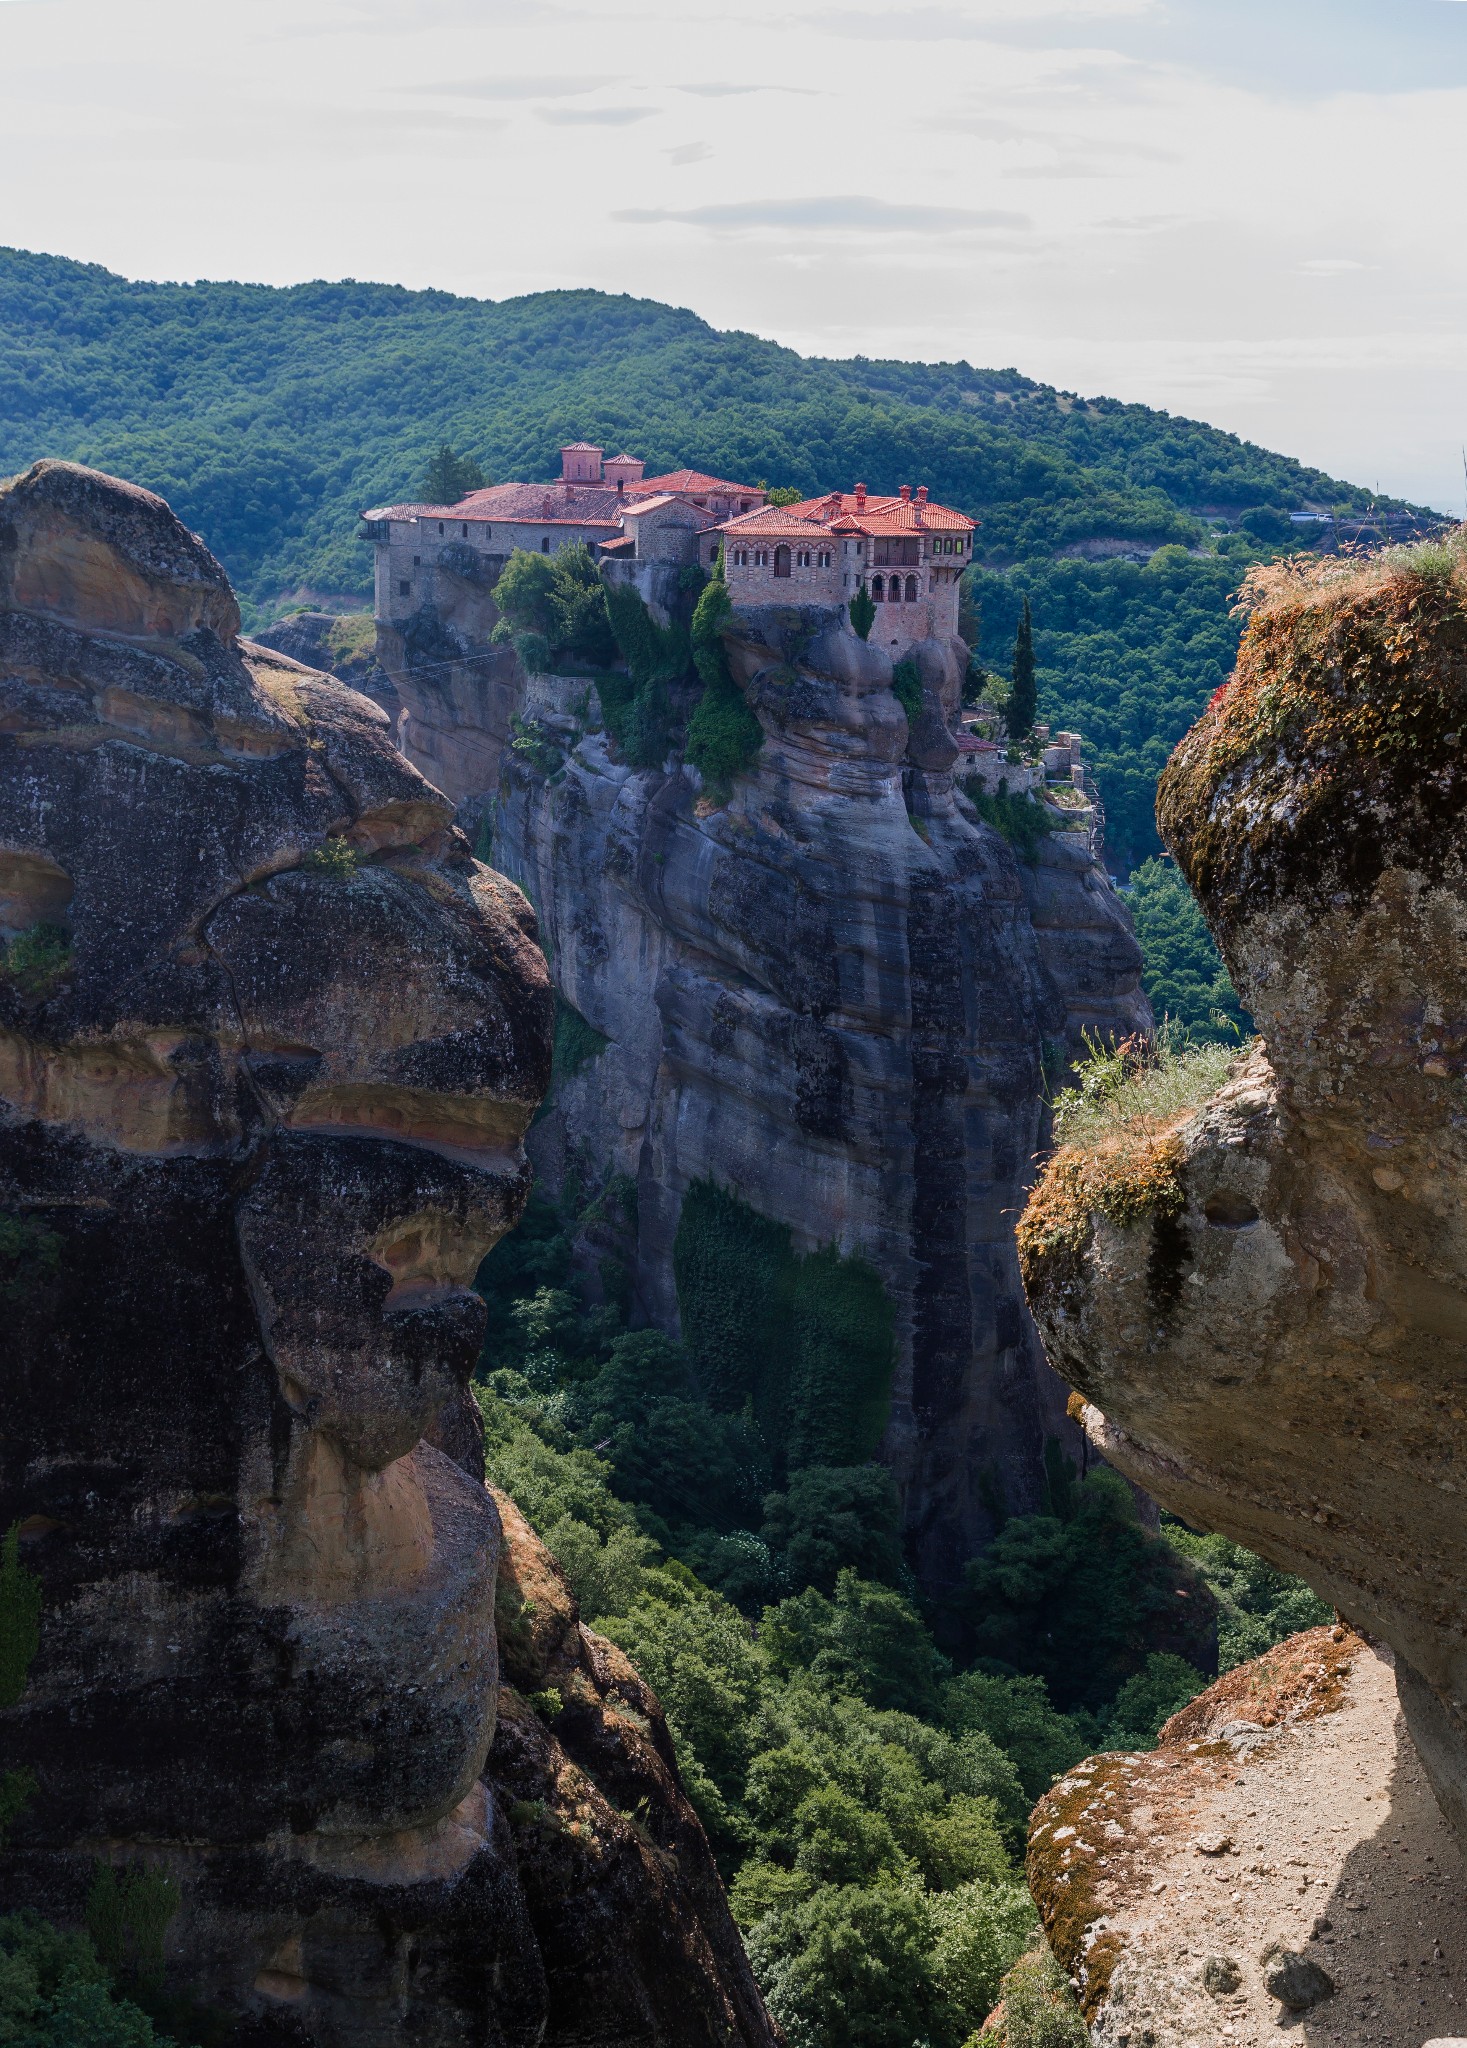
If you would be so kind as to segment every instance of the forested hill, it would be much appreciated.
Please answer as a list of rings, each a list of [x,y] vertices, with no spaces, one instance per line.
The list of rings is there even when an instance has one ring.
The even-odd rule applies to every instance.
[[[298,588],[348,593],[368,588],[367,550],[352,537],[359,507],[414,491],[427,449],[442,440],[474,454],[492,479],[553,474],[560,443],[584,437],[643,453],[654,469],[682,464],[813,490],[862,478],[879,489],[917,481],[981,518],[985,553],[1003,563],[1097,537],[1194,542],[1193,508],[1369,504],[1369,495],[1212,429],[1135,406],[1079,403],[1012,373],[896,363],[812,361],[752,335],[719,333],[685,310],[585,290],[547,293],[498,303],[353,281],[278,288],[233,283],[145,284],[56,257],[0,250],[0,472],[48,454],[83,459],[159,489],[220,554],[240,588],[260,606]]]
[[[590,291],[551,292],[499,303],[351,281],[280,288],[233,283],[143,284],[57,257],[0,249],[0,475],[47,454],[86,461],[159,490],[225,561],[253,624],[306,595],[347,601],[370,590],[369,549],[354,537],[359,508],[417,492],[428,452],[444,441],[477,459],[492,480],[555,474],[559,445],[583,437],[642,454],[654,469],[684,465],[809,491],[863,479],[876,490],[918,482],[981,519],[977,588],[983,660],[1005,667],[1023,594],[1034,604],[1041,715],[1085,732],[1109,810],[1112,855],[1119,870],[1157,851],[1150,803],[1159,766],[1230,667],[1238,635],[1228,602],[1249,559],[1289,533],[1287,510],[1396,505],[1217,430],[1141,406],[1075,398],[1018,374],[949,364],[811,360],[751,335],[717,332],[687,310]],[[1151,561],[1074,559],[1077,543],[1126,541]],[[1200,514],[1246,528],[1221,540]]]

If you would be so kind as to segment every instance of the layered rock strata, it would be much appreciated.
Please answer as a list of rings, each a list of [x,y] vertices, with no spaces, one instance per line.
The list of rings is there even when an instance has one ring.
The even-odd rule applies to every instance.
[[[563,1078],[531,1144],[548,1177],[633,1175],[638,1187],[635,1287],[645,1314],[676,1331],[673,1251],[685,1194],[709,1179],[789,1230],[800,1252],[832,1244],[872,1262],[895,1305],[899,1355],[885,1452],[901,1483],[914,1555],[929,1584],[948,1582],[989,1531],[996,1506],[1018,1512],[1043,1506],[1043,1440],[1068,1428],[1023,1310],[1011,1226],[1040,1136],[1045,1063],[1056,1073],[1086,1027],[1118,1036],[1149,1023],[1129,921],[1082,831],[1048,836],[1028,864],[954,791],[952,722],[967,651],[960,641],[922,647],[923,709],[908,725],[885,653],[859,640],[840,611],[773,608],[735,612],[726,642],[734,676],[766,734],[753,768],[721,802],[684,766],[637,773],[615,761],[586,682],[537,680],[536,710],[557,751],[506,755],[494,855],[537,904],[558,989],[608,1043],[575,1077]]]
[[[1434,554],[1276,577],[1259,590],[1235,678],[1177,750],[1162,782],[1157,814],[1264,1038],[1212,1101],[1053,1161],[1021,1226],[1027,1288],[1053,1364],[1086,1396],[1085,1427],[1104,1454],[1194,1525],[1219,1529],[1299,1576],[1397,1651],[1396,1676],[1407,1721],[1446,1812],[1467,1830],[1467,1122],[1467,577],[1461,541]]]
[[[42,1594],[39,1645],[18,1703],[0,1716],[5,1765],[34,1779],[0,1865],[0,1903],[79,1923],[99,1865],[167,1872],[181,1901],[164,1937],[170,1983],[241,2021],[240,2041],[346,2047],[607,2040],[734,2044],[772,2039],[650,1702],[611,1652],[577,1640],[560,1648],[584,1711],[589,1842],[559,1832],[526,1870],[516,1849],[517,1751],[497,1779],[499,1511],[485,1489],[477,1409],[467,1389],[485,1313],[469,1286],[484,1253],[520,1214],[530,1180],[521,1140],[549,1076],[551,991],[522,894],[470,857],[447,800],[399,755],[379,709],[331,680],[243,641],[224,572],[156,497],[83,469],[45,462],[0,489],[0,1282],[4,1298],[0,1526],[16,1525]],[[689,1876],[630,1845],[607,1814],[601,1782],[638,1787]],[[626,1971],[617,2031],[605,2032],[604,1948],[605,1906],[584,1866],[613,1861]],[[646,1722],[655,1758],[593,1723],[625,1695]],[[534,1754],[559,1783],[571,1755],[546,1734]]]
[[[1079,1988],[1099,2048],[1218,2048],[1267,2048],[1295,2028],[1306,2041],[1379,2041],[1417,2048],[1426,2039],[1458,2036],[1467,2017],[1467,1916],[1461,1851],[1433,1796],[1399,1713],[1390,1654],[1341,1628],[1310,1631],[1228,1674],[1167,1724],[1154,1753],[1092,1757],[1067,1775],[1041,1803],[1031,1822],[1028,1873],[1052,1946]]]

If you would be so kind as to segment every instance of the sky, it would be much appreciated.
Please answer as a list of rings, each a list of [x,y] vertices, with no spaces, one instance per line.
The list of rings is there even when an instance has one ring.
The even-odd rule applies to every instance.
[[[1358,482],[1462,514],[1467,415],[1467,0],[834,0],[378,0],[0,0],[0,112],[9,171],[0,188],[0,242],[101,263],[132,278],[288,281],[353,276],[492,298],[578,285],[660,299],[814,354],[966,360],[1206,419]]]

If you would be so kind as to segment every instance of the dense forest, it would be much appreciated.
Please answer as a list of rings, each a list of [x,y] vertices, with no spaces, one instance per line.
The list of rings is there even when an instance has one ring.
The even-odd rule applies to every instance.
[[[1033,603],[1041,716],[1084,732],[1107,805],[1112,863],[1120,874],[1159,852],[1150,807],[1159,766],[1231,665],[1239,631],[1229,601],[1249,561],[1290,539],[1290,509],[1410,510],[1203,424],[1101,398],[1082,400],[1004,369],[807,358],[752,335],[717,332],[687,310],[584,290],[495,302],[351,281],[281,288],[222,282],[143,284],[61,258],[3,249],[0,258],[0,473],[49,454],[90,462],[161,491],[225,561],[253,624],[308,596],[345,606],[370,590],[369,548],[355,536],[359,509],[419,492],[432,449],[451,445],[490,479],[550,475],[568,438],[634,448],[654,469],[684,464],[809,492],[862,478],[877,490],[917,481],[981,520],[971,602],[984,662],[1003,671],[1024,597]],[[1086,559],[1072,551],[1121,546],[1140,559]]]
[[[1149,1747],[1164,1719],[1222,1669],[1329,1615],[1311,1593],[1221,1537],[1144,1529],[1128,1486],[1103,1468],[1084,1474],[1051,1442],[1046,1513],[1005,1518],[990,1551],[937,1597],[920,1596],[902,1560],[894,1484],[871,1457],[884,1422],[892,1320],[878,1277],[858,1259],[793,1253],[788,1234],[709,1183],[690,1190],[673,1255],[684,1344],[625,1325],[626,1271],[612,1251],[588,1274],[576,1246],[634,1232],[635,1186],[614,1181],[598,1188],[569,1186],[559,1206],[537,1193],[523,1223],[485,1262],[478,1284],[492,1311],[479,1380],[491,1478],[511,1494],[566,1568],[588,1621],[623,1645],[666,1705],[685,1781],[715,1846],[756,1970],[774,2012],[799,2048],[965,2048],[1036,1925],[1020,1865],[1027,1812],[1058,1774],[1099,1747]],[[561,1074],[600,1056],[596,1037],[568,1012],[557,1040]],[[1058,2014],[1041,2038],[1059,2048],[1087,2037]],[[553,1692],[531,1702],[552,1725],[563,1704]]]

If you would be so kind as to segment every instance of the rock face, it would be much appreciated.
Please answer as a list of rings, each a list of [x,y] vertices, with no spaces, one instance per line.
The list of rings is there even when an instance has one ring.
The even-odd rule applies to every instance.
[[[1467,1153],[1467,621],[1461,540],[1423,560],[1330,567],[1261,589],[1235,678],[1180,746],[1162,782],[1158,816],[1265,1041],[1212,1101],[1162,1127],[1131,1133],[1087,1184],[1103,1198],[1083,1201],[1063,1152],[1050,1167],[1022,1226],[1028,1291],[1053,1364],[1089,1398],[1084,1423],[1105,1455],[1195,1525],[1219,1529],[1293,1572],[1394,1648],[1403,1709],[1434,1786],[1458,1830],[1467,1830],[1467,1216],[1462,1197]],[[1105,1176],[1131,1190],[1124,1201],[1104,1200]]]
[[[254,634],[255,644],[286,655],[305,666],[329,674],[370,698],[387,713],[395,735],[403,705],[395,684],[377,659],[375,622],[369,614],[338,614],[306,610],[291,613]]]
[[[1045,1050],[1057,1065],[1085,1027],[1122,1035],[1149,1022],[1129,920],[1081,832],[1051,835],[1030,867],[954,792],[952,719],[967,652],[960,642],[924,646],[924,706],[910,733],[885,654],[857,639],[839,611],[772,609],[736,612],[726,641],[734,676],[767,735],[753,771],[717,804],[687,769],[637,773],[614,763],[580,682],[535,679],[543,727],[562,751],[506,754],[494,856],[536,902],[559,990],[608,1043],[576,1076],[563,1078],[531,1144],[547,1176],[626,1174],[637,1181],[636,1293],[653,1322],[677,1329],[673,1249],[688,1188],[709,1179],[790,1231],[801,1253],[832,1244],[873,1264],[895,1306],[898,1358],[885,1455],[898,1475],[917,1566],[931,1585],[947,1581],[990,1531],[997,1498],[1016,1513],[1043,1505],[1043,1441],[1068,1427],[1022,1308],[1011,1229],[1040,1136]]]
[[[1414,2048],[1433,2035],[1459,2035],[1467,2002],[1467,1907],[1461,1852],[1437,1805],[1401,1719],[1389,1653],[1340,1628],[1309,1631],[1226,1675],[1168,1723],[1154,1753],[1093,1757],[1066,1776],[1041,1803],[1031,1822],[1029,1876],[1051,1944],[1080,1989],[1098,2048],[1270,2047],[1290,2026],[1306,2041],[1384,2042]]]
[[[400,757],[379,709],[328,679],[238,639],[239,612],[220,567],[154,496],[71,465],[44,462],[0,490],[0,1285],[4,1306],[0,1526],[20,1523],[24,1561],[43,1587],[40,1645],[19,1704],[0,1716],[7,1762],[36,1781],[0,1864],[0,1902],[77,1923],[99,1863],[166,1870],[182,1894],[165,1939],[170,1981],[246,2020],[241,2040],[337,2047],[579,2041],[606,1995],[565,1945],[589,1858],[616,1861],[627,1969],[625,2041],[765,2042],[771,2039],[651,1704],[610,1650],[562,1647],[585,1717],[587,1800],[605,1825],[589,1844],[557,1835],[526,1880],[516,1853],[511,1799],[496,1776],[498,1510],[485,1489],[477,1410],[467,1390],[484,1314],[468,1287],[484,1252],[520,1214],[529,1181],[521,1138],[548,1079],[552,996],[521,893],[471,858],[446,800]],[[689,1890],[607,1821],[597,1774],[639,1784],[689,1872]],[[653,1755],[592,1724],[625,1697],[646,1720]],[[552,1776],[570,1765],[548,1735],[535,1753]]]

